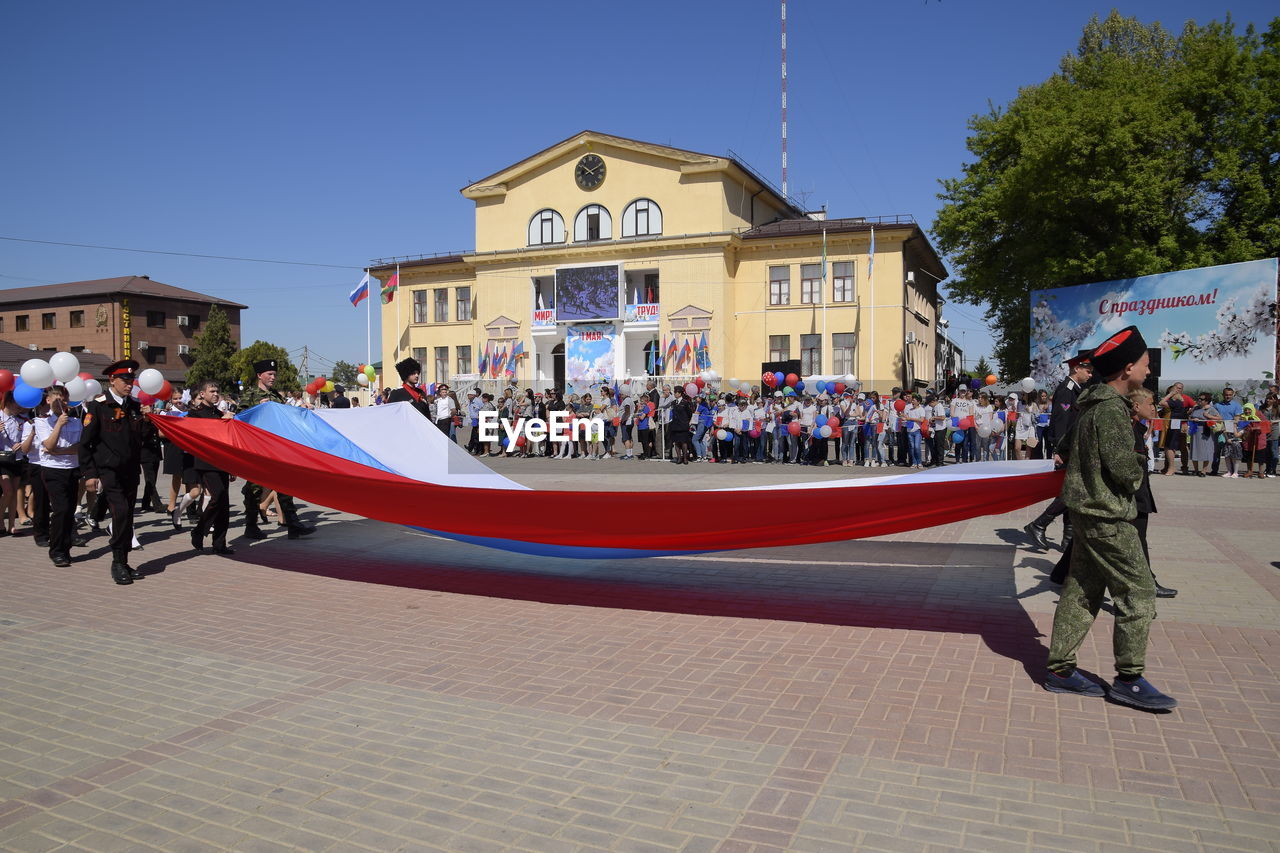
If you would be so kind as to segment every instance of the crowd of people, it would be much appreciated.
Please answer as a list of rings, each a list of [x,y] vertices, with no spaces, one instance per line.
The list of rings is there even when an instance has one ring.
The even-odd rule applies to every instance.
[[[156,412],[199,418],[232,418],[236,404],[222,397],[218,382],[206,381],[172,393],[169,399],[142,404],[133,393],[137,362],[123,359],[107,367],[102,396],[73,407],[64,384],[44,388],[41,401],[31,409],[24,409],[6,392],[0,411],[0,537],[30,535],[37,548],[46,549],[55,567],[70,566],[72,549],[89,546],[90,537],[106,528],[112,554],[111,575],[117,584],[129,584],[144,576],[129,565],[129,553],[143,549],[132,531],[136,514],[162,513],[176,531],[189,524],[192,548],[201,553],[209,536],[213,554],[234,555],[228,543],[232,475],[166,441],[147,415]],[[245,536],[254,540],[267,537],[262,528],[275,522],[294,540],[315,531],[300,521],[290,497],[248,482],[243,484]],[[257,384],[240,392],[238,404],[242,409],[268,399],[284,405],[286,398],[273,390],[277,367],[272,359],[256,363]]]
[[[894,386],[885,396],[873,390],[789,395],[756,386],[748,392],[718,393],[707,384],[691,395],[679,384],[658,384],[656,380],[603,384],[591,391],[566,395],[557,387],[539,391],[512,385],[495,394],[473,387],[460,394],[445,382],[423,387],[420,364],[411,357],[397,364],[403,386],[378,393],[373,403],[411,401],[438,427],[474,455],[544,458],[692,461],[732,464],[766,463],[826,466],[927,468],[951,463],[1052,458],[1061,436],[1053,427],[1055,405],[1049,389],[998,394],[984,387],[912,392]],[[1195,460],[1189,448],[1211,453],[1212,473],[1217,475],[1219,459],[1228,460],[1224,475],[1231,476],[1239,463],[1247,469],[1240,476],[1275,477],[1280,423],[1280,398],[1274,385],[1258,403],[1232,404],[1234,389],[1227,385],[1216,400],[1183,412],[1162,398],[1148,434],[1150,456],[1167,460],[1166,473],[1172,473],[1178,459],[1185,474]],[[491,412],[515,434],[528,419],[547,421],[557,413],[567,419],[599,418],[604,424],[603,438],[571,441],[506,439],[506,428],[490,441],[481,441],[478,427],[482,412]],[[1169,389],[1182,394],[1179,382]]]

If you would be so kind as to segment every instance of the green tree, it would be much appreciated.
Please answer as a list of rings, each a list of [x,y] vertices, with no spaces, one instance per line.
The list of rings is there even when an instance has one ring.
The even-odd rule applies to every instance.
[[[988,305],[986,317],[996,340],[994,355],[1004,375],[1025,375],[1029,365],[1030,290],[1115,279],[1280,254],[1280,160],[1280,18],[1261,36],[1251,28],[1238,37],[1230,20],[1199,27],[1190,22],[1176,39],[1158,24],[1146,25],[1113,11],[1103,22],[1095,18],[1085,27],[1077,52],[1062,59],[1059,72],[1041,84],[1023,88],[1008,106],[972,118],[967,146],[975,158],[958,178],[942,180],[944,204],[932,229],[940,249],[956,262],[958,277],[948,288],[957,302]]]
[[[342,360],[338,360],[333,366],[331,375],[328,377],[336,384],[341,384],[349,388],[355,387],[356,383],[356,365],[346,362]]]
[[[232,363],[236,349],[231,337],[227,314],[215,303],[210,308],[208,318],[201,333],[196,337],[193,352],[193,359],[185,380],[187,387],[193,387],[196,383],[208,380],[216,381],[223,389],[233,389],[237,375]]]
[[[984,356],[980,357],[973,370],[974,375],[979,378],[985,379],[986,376],[992,373],[992,369]]]
[[[256,339],[253,344],[240,350],[232,359],[232,365],[236,378],[240,380],[246,388],[255,384],[257,380],[252,366],[257,361],[274,358],[277,364],[277,379],[274,387],[277,391],[284,392],[302,390],[303,385],[299,380],[297,368],[290,360],[286,350],[276,345]]]

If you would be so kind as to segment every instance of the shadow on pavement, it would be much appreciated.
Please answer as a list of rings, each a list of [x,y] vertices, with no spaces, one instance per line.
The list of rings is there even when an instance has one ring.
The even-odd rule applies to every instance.
[[[304,542],[268,541],[237,550],[236,560],[281,570],[411,589],[573,606],[614,608],[717,617],[768,619],[819,624],[977,634],[993,652],[1021,663],[1032,678],[1040,679],[1047,650],[1041,634],[1018,600],[1011,549],[1005,546],[871,540],[811,546],[632,560],[571,560],[506,553],[377,525],[389,534],[384,542],[364,534],[344,535],[343,528],[374,522],[326,524]]]

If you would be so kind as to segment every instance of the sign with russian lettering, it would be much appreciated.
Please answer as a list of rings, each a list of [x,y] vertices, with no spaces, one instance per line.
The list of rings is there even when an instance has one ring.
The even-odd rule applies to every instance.
[[[127,359],[132,357],[131,315],[128,297],[123,297],[121,301],[122,352],[122,358]]]
[[[554,308],[546,309],[539,309],[535,308],[533,312],[532,321],[533,328],[540,328],[555,327],[556,323],[556,312]]]
[[[610,324],[570,325],[566,331],[565,356],[565,375],[570,393],[591,393],[592,387],[607,382],[612,382],[615,377],[615,358],[614,351],[615,327]]]
[[[1066,374],[1065,361],[1079,350],[1090,348],[1125,326],[1136,325],[1150,347],[1161,349],[1161,382],[1194,382],[1198,387],[1261,379],[1265,372],[1275,371],[1277,352],[1277,276],[1280,264],[1275,258],[1031,292],[1031,374],[1042,387],[1051,387]]]
[[[625,320],[629,323],[656,323],[659,319],[659,304],[655,303],[641,303],[639,304],[627,304],[626,309]]]

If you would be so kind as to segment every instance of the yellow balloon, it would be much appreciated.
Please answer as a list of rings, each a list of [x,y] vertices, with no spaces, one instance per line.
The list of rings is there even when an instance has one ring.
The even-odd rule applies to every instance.
[[[334,384],[331,380],[326,382],[322,390],[326,393],[330,393],[334,391]]]

